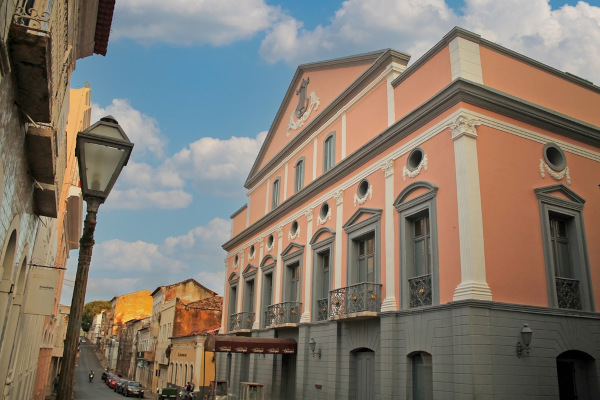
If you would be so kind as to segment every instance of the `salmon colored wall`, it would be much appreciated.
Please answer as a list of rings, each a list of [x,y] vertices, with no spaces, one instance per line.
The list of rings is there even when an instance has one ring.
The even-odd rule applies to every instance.
[[[232,219],[232,228],[231,237],[234,237],[241,232],[246,228],[246,219],[248,211],[248,209],[246,208],[240,212],[233,218]]]
[[[359,103],[347,112],[346,121],[346,155],[350,155],[382,132],[388,127],[387,94],[387,81],[384,81]]]
[[[287,199],[294,195],[295,175],[295,167],[297,162],[304,156],[304,187],[305,187],[312,182],[313,160],[313,144],[311,141],[310,144],[304,147],[299,153],[295,154],[293,158],[292,157],[288,163],[288,176]]]
[[[450,55],[448,47],[445,47],[399,85],[394,91],[395,120],[399,120],[418,107],[451,82],[451,76]]]
[[[253,191],[249,195],[248,203],[249,211],[249,224],[251,225],[261,218],[265,215],[265,205],[267,189],[267,180],[265,180]]]
[[[497,53],[480,45],[483,79],[484,84],[515,96],[595,125],[600,125],[600,113],[597,106],[600,102],[600,93],[589,90],[505,55]]]
[[[307,88],[307,96],[314,91],[319,99],[319,107],[311,112],[310,116],[304,124],[306,126],[336,98],[345,89],[365,71],[370,65],[357,66],[335,69],[305,72],[298,82],[298,86],[293,90],[297,90],[302,79],[311,78]],[[287,106],[280,123],[260,165],[261,169],[294,137],[305,127],[295,130],[291,130],[289,139],[286,134],[291,115],[295,110],[298,104],[298,96],[294,94]]]
[[[544,144],[531,141],[481,125],[477,132],[479,136],[477,140],[481,183],[482,207],[484,226],[487,278],[495,301],[544,306],[548,305],[545,262],[542,245],[541,227],[538,201],[533,189],[561,183],[586,199],[584,217],[592,282],[600,282],[600,249],[595,244],[600,236],[600,229],[595,221],[600,221],[600,194],[598,188],[597,176],[589,171],[599,170],[598,162],[566,152],[567,163],[572,179],[572,184],[568,185],[565,180],[557,181],[548,175],[542,178],[539,169],[539,162]],[[596,284],[594,288],[594,298],[598,310],[600,287]],[[501,182],[511,182],[507,186]]]

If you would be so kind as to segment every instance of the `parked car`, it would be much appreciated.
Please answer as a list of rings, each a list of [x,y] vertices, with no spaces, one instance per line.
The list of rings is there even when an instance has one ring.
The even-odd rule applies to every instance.
[[[111,378],[108,384],[108,386],[112,389],[114,389],[120,378],[117,376],[113,377],[115,378]]]
[[[177,388],[163,388],[159,390],[158,400],[172,399],[176,399],[177,397]]]
[[[123,385],[127,383],[127,380],[120,378],[122,379],[117,380],[117,382],[115,385],[114,391],[118,393],[122,393],[121,392]]]
[[[106,382],[107,386],[111,387],[111,384],[114,389],[114,381],[119,378],[116,374],[111,374],[110,372],[107,376]]]
[[[130,381],[126,384],[124,388],[124,392],[123,394],[127,397],[132,396],[136,396],[140,398],[144,398],[144,387],[138,382],[134,381]]]
[[[108,373],[105,369],[102,374],[101,379],[102,381],[106,381],[108,374]]]

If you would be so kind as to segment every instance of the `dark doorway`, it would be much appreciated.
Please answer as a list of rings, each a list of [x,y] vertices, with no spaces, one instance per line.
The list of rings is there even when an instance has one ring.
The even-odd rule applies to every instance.
[[[296,354],[291,355],[283,354],[282,357],[282,371],[281,394],[281,399],[291,400],[295,400],[296,378]]]
[[[595,360],[589,355],[583,352],[572,350],[563,353],[556,358],[560,400],[590,400],[598,398],[596,379],[595,366]]]
[[[353,353],[354,359],[354,383],[355,387],[354,394],[354,398],[358,400],[371,400],[375,398],[375,354],[372,350],[366,349],[361,349]]]

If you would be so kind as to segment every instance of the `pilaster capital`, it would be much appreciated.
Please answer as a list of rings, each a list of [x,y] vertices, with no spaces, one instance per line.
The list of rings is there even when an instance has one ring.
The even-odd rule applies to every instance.
[[[476,127],[482,124],[480,121],[468,118],[465,114],[461,114],[451,123],[449,127],[452,134],[452,139],[456,140],[464,136],[467,136],[476,139],[477,137]]]

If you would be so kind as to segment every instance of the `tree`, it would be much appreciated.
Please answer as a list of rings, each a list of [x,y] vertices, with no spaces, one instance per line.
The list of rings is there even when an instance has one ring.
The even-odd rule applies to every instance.
[[[86,304],[84,306],[82,317],[82,321],[81,326],[83,331],[88,332],[91,326],[92,322],[94,316],[98,314],[103,310],[107,310],[111,309],[112,305],[111,301],[96,300],[98,301],[93,301]]]

